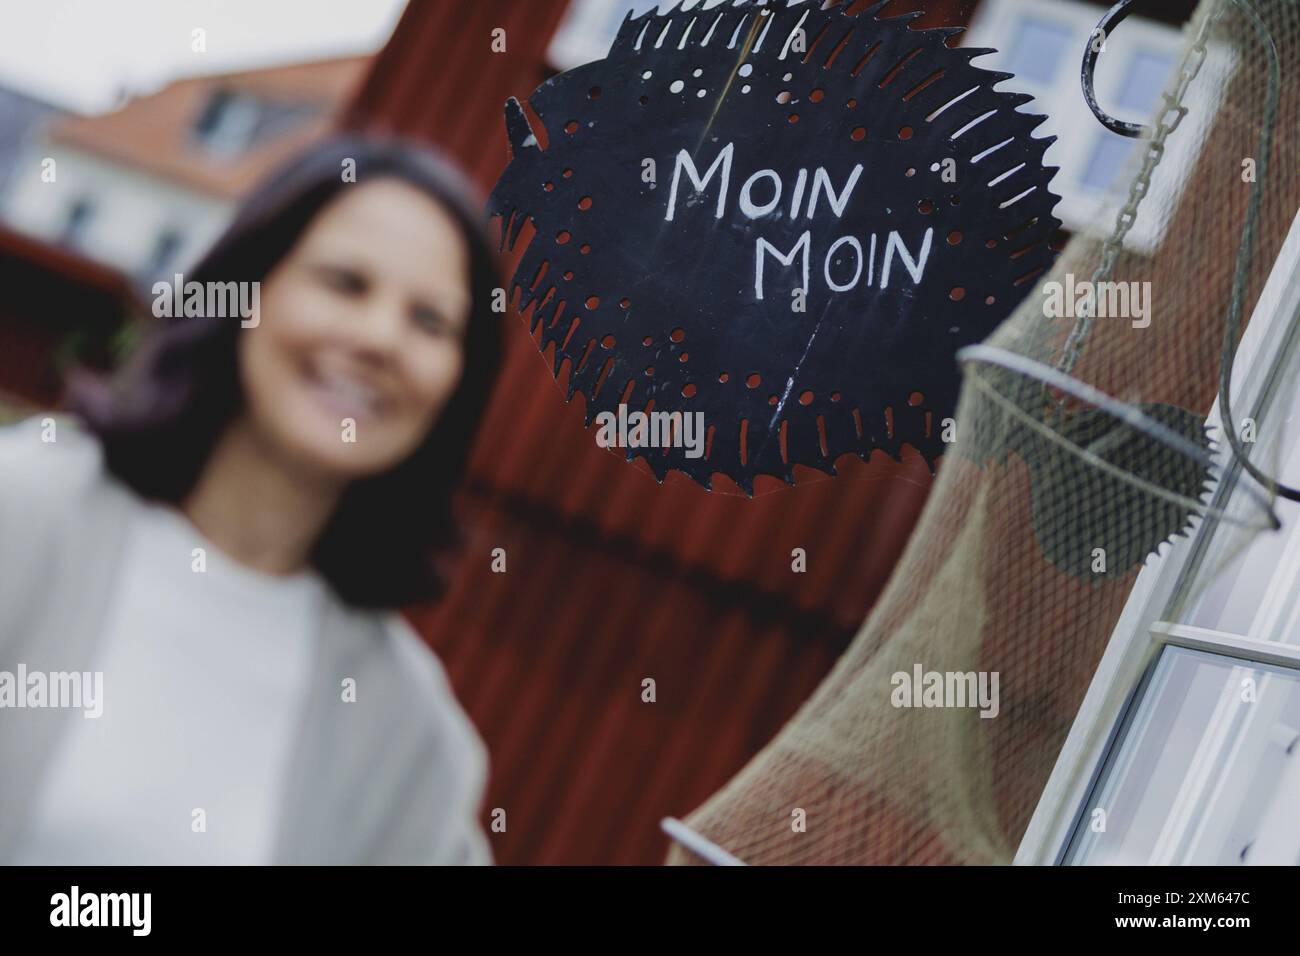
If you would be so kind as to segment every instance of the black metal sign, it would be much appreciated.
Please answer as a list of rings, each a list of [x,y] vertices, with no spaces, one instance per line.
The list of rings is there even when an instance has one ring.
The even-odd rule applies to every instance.
[[[955,350],[990,334],[1053,259],[1047,242],[1058,225],[1042,154],[1051,141],[1030,136],[1043,118],[1015,110],[1030,98],[992,89],[1010,75],[974,68],[971,58],[992,51],[949,47],[959,28],[910,29],[915,14],[877,20],[879,6],[856,15],[814,4],[745,4],[644,14],[625,21],[606,58],[547,80],[527,100],[541,128],[513,98],[505,106],[512,159],[493,191],[488,212],[501,218],[502,245],[513,248],[526,220],[536,229],[511,281],[543,351],[553,349],[555,375],[568,363],[568,396],[585,395],[587,425],[636,412],[700,414],[708,432],[702,453],[681,442],[662,447],[628,447],[628,458],[643,454],[660,481],[671,467],[708,486],[714,472],[728,475],[749,493],[758,473],[793,482],[796,463],[834,474],[838,456],[882,450],[896,458],[910,444],[932,464],[944,450],[960,382]]]

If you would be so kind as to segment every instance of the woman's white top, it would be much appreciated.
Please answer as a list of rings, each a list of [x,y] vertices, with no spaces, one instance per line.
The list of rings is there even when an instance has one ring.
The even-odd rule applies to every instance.
[[[71,722],[61,736],[11,862],[66,865],[265,864],[271,860],[290,750],[302,711],[313,641],[318,640],[324,583],[314,570],[281,577],[254,571],[219,552],[179,511],[151,504],[133,513],[115,587],[91,668],[102,675],[101,701]]]
[[[433,652],[397,611],[347,605],[316,572],[284,579],[254,572],[221,554],[178,512],[144,501],[108,471],[101,443],[70,417],[47,416],[0,430],[0,862],[67,863],[271,862],[292,865],[492,863],[492,848],[481,818],[490,756]],[[6,701],[19,674],[77,678],[102,673],[102,699],[58,706]],[[64,684],[61,696],[81,693]]]

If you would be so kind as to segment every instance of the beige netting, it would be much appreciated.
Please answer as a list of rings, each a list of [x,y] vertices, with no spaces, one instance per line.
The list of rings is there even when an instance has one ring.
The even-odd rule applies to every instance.
[[[1126,240],[1108,273],[1110,281],[1151,282],[1151,324],[1139,329],[1127,318],[1096,317],[1077,337],[1077,363],[1065,345],[1078,320],[1044,318],[1045,282],[1092,279],[1148,152],[1147,142],[1134,141],[1133,157],[1094,231],[1074,236],[1052,271],[986,344],[1000,350],[966,362],[955,449],[946,456],[925,513],[882,598],[833,672],[790,722],[733,780],[684,821],[690,828],[747,864],[1010,863],[1146,554],[1171,531],[1208,519],[1229,530],[1236,547],[1268,527],[1272,514],[1266,491],[1208,494],[1201,427],[1215,399],[1239,251],[1242,270],[1236,293],[1245,324],[1299,205],[1300,8],[1294,0],[1204,0],[1185,30],[1185,58],[1166,89],[1200,61],[1200,39],[1218,65],[1191,80],[1187,107],[1218,100],[1209,123],[1181,125],[1169,138],[1200,136],[1180,163],[1166,153],[1151,179],[1173,178],[1179,189],[1147,191],[1137,215],[1152,220],[1158,240],[1145,253]],[[977,707],[899,707],[900,678],[926,672],[998,672],[998,716],[984,719]],[[1259,198],[1253,238],[1243,233],[1253,192]],[[693,853],[675,844],[668,862],[700,862]],[[1197,96],[1197,84],[1222,83],[1220,97]],[[1229,461],[1222,434],[1214,433],[1214,460]],[[1261,135],[1272,137],[1271,150],[1260,155]],[[1252,164],[1260,182],[1242,175]]]

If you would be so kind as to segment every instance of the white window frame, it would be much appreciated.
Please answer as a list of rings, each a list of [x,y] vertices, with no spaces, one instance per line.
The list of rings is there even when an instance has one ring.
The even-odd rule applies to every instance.
[[[1084,185],[1083,177],[1094,146],[1106,134],[1084,101],[1079,77],[1084,49],[1107,8],[1070,0],[981,0],[961,41],[963,46],[992,48],[999,51],[973,61],[981,69],[1013,71],[1003,63],[1019,25],[1027,18],[1050,22],[1069,31],[1076,40],[1051,83],[1046,86],[1020,75],[997,85],[1000,90],[1032,94],[1036,99],[1020,107],[1019,112],[1047,115],[1047,120],[1034,132],[1037,137],[1059,137],[1044,153],[1044,165],[1060,167],[1051,187],[1063,198],[1054,211],[1068,230],[1080,231],[1094,224],[1108,202],[1107,190]],[[1231,48],[1213,41],[1185,104],[1190,108],[1176,135],[1168,140],[1164,163],[1176,168],[1187,168],[1208,128],[1236,59]],[[1180,63],[1184,39],[1178,28],[1134,15],[1115,28],[1108,42],[1116,53],[1135,48],[1149,49]],[[1126,73],[1126,61],[1108,58],[1104,45],[1094,75],[1095,93],[1103,109],[1116,110]],[[1166,225],[1156,215],[1139,216],[1128,236],[1128,244],[1137,251],[1150,252],[1158,243]],[[1175,208],[1183,185],[1183,177],[1156,177],[1146,204],[1151,211]],[[1137,123],[1149,123],[1150,116],[1121,115],[1116,118]],[[1140,153],[1135,144],[1126,161],[1132,164]]]
[[[234,87],[209,91],[209,96],[226,95],[213,127],[198,138],[201,144],[212,153],[226,158],[236,156],[248,149],[252,141],[262,111],[255,95]]]
[[[1272,594],[1286,596],[1259,616],[1248,637],[1161,620],[1206,531],[1199,521],[1196,535],[1177,539],[1170,549],[1148,563],[1139,574],[1015,856],[1015,864],[1046,865],[1061,863],[1111,748],[1117,745],[1121,723],[1137,693],[1148,664],[1164,646],[1185,647],[1300,671],[1300,645],[1283,643],[1300,611],[1300,546],[1291,549],[1278,569]],[[1296,214],[1241,341],[1233,369],[1233,381],[1241,384],[1233,402],[1240,415],[1257,408],[1265,393],[1271,359],[1284,354],[1290,321],[1300,308],[1300,216]],[[1279,845],[1300,845],[1300,820],[1274,811],[1263,822],[1262,832],[1275,849],[1251,855],[1255,864],[1269,861]],[[1289,780],[1300,785],[1300,760],[1288,768]],[[1220,424],[1217,398],[1207,423],[1217,429]],[[1299,347],[1289,357],[1293,363],[1300,354]]]
[[[623,18],[633,0],[570,0],[570,4],[548,48],[546,59],[555,70],[564,71],[604,58]],[[661,6],[656,0],[635,0],[634,8],[638,14],[652,6]]]

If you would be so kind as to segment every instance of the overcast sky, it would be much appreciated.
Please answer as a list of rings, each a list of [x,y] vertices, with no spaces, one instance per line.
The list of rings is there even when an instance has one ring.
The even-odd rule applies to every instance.
[[[126,86],[136,93],[150,91],[177,77],[377,50],[386,41],[407,0],[18,0],[4,3],[0,16],[0,83],[74,110],[93,112],[111,108],[119,88]],[[206,30],[206,53],[192,52],[191,39],[194,28]]]

